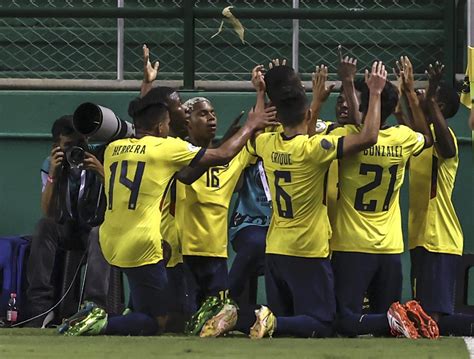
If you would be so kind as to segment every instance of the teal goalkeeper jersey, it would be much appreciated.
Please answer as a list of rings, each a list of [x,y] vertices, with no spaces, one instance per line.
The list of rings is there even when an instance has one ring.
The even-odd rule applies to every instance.
[[[244,228],[250,226],[255,226],[268,227],[270,223],[272,210],[271,209],[271,203],[267,198],[262,181],[266,181],[263,165],[259,171],[260,161],[246,169],[243,174],[243,185],[239,193],[235,208],[231,217],[229,227],[229,239],[233,240],[238,232]]]

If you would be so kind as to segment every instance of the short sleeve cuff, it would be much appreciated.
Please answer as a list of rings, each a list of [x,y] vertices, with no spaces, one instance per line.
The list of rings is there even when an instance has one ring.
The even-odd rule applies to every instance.
[[[204,155],[206,151],[206,148],[201,148],[196,154],[194,158],[192,160],[189,165],[190,167],[194,167],[198,164],[200,160]]]
[[[338,138],[337,147],[337,153],[336,155],[337,159],[341,159],[343,157],[344,137],[344,136]]]

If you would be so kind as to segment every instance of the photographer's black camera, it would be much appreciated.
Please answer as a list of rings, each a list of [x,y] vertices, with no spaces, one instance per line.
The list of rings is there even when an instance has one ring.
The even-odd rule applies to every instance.
[[[79,146],[71,146],[65,150],[65,157],[67,162],[71,168],[80,168],[84,165],[83,164],[85,158],[85,154],[86,150],[83,147]]]

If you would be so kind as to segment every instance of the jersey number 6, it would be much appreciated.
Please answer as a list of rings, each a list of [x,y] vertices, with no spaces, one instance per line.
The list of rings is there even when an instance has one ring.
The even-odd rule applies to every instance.
[[[280,171],[276,170],[274,173],[274,183],[276,191],[276,200],[278,212],[278,216],[285,218],[293,218],[293,212],[291,198],[290,196],[279,184],[280,179],[287,183],[291,183],[291,172],[287,171]],[[284,205],[285,209],[283,209],[282,200],[284,201]]]
[[[128,161],[124,159],[121,163],[121,168],[119,182],[131,191],[128,205],[128,209],[135,210],[137,202],[140,187],[145,167],[145,162],[139,161],[137,164],[133,181],[127,177],[128,167]],[[112,211],[113,203],[113,193],[118,162],[113,162],[110,166],[110,170],[111,174],[110,176],[108,196],[108,209]]]

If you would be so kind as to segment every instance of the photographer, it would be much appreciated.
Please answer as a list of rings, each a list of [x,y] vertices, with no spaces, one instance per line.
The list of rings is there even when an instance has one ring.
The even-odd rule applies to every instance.
[[[49,323],[44,323],[46,315],[38,316],[47,311],[55,304],[57,296],[55,292],[54,281],[58,276],[58,267],[55,263],[59,251],[87,249],[88,262],[84,296],[85,301],[92,301],[105,308],[110,268],[102,254],[98,241],[98,227],[92,227],[82,214],[85,207],[81,201],[84,197],[91,195],[88,187],[100,185],[104,177],[104,169],[100,162],[89,150],[87,139],[75,131],[72,122],[72,116],[63,116],[54,122],[52,127],[53,147],[50,155],[45,161],[41,170],[42,187],[41,206],[43,216],[38,223],[32,240],[27,275],[29,286],[27,292],[27,306],[26,310],[27,318],[38,317],[27,325],[34,327],[45,326]],[[96,194],[94,204],[98,203]]]

